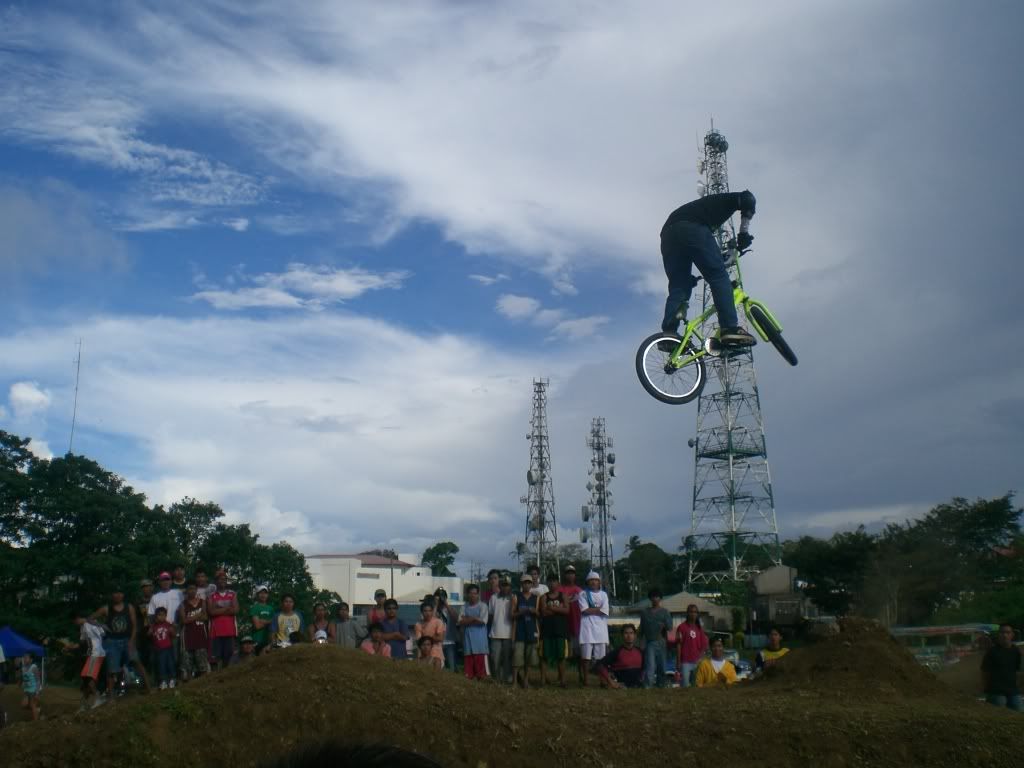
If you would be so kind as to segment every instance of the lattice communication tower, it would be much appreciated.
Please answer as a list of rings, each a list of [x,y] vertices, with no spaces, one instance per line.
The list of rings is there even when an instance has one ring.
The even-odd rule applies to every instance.
[[[613,439],[606,434],[605,418],[596,416],[593,420],[587,442],[592,452],[586,487],[590,495],[589,502],[583,505],[581,512],[584,525],[580,530],[581,543],[590,543],[591,561],[595,569],[601,576],[604,588],[613,596],[616,592],[611,522],[617,518],[612,514],[613,494],[609,488],[611,481],[615,476],[615,454],[609,451],[613,446]]]
[[[551,476],[551,461],[547,414],[547,379],[533,379],[533,406],[531,420],[531,432],[526,436],[530,443],[530,467],[527,473],[528,491],[520,500],[526,507],[526,526],[525,539],[522,547],[516,546],[521,566],[535,563],[544,574],[552,568],[559,573],[557,530],[554,497]]]
[[[773,493],[752,348],[745,348],[707,357],[709,379],[697,403],[696,436],[687,443],[696,451],[690,534],[683,540],[688,562],[688,582],[694,585],[713,585],[728,581],[743,582],[766,566],[781,563]],[[729,191],[726,155],[729,143],[713,125],[706,135],[698,169],[702,177],[699,187],[702,196]],[[722,249],[735,234],[731,220],[715,234]],[[706,339],[714,333],[718,322],[714,313],[701,330]],[[703,295],[703,311],[714,304],[706,280]]]

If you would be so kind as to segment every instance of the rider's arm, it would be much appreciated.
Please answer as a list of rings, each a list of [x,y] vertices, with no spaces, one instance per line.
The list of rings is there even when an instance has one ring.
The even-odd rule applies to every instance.
[[[740,232],[745,233],[749,232],[749,226],[756,209],[756,199],[752,193],[747,189],[742,192],[738,193],[738,206],[741,215]]]

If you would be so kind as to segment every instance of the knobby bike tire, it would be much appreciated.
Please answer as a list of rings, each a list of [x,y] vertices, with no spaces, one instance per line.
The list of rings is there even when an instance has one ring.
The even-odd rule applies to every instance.
[[[798,358],[783,337],[780,331],[759,306],[752,306],[750,309],[751,317],[780,354],[792,367],[798,365]]]
[[[651,335],[642,342],[636,353],[635,366],[639,380],[648,394],[663,403],[677,405],[690,402],[699,396],[706,383],[706,367],[703,359],[698,359],[678,369],[666,371],[665,366],[672,353],[658,349],[658,342],[668,341],[677,346],[682,340],[678,335],[662,332]]]

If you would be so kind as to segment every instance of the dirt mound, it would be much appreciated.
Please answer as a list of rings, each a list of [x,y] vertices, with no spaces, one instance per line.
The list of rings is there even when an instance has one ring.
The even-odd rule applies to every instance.
[[[348,744],[388,743],[428,755],[448,768],[504,768],[508,766],[595,768],[692,760],[728,766],[801,765],[830,767],[923,765],[990,768],[1016,765],[1024,735],[1024,717],[955,696],[850,700],[828,681],[827,696],[813,695],[836,669],[815,675],[811,688],[790,691],[767,684],[740,684],[728,690],[606,691],[594,688],[523,690],[473,681],[410,663],[398,663],[332,647],[302,646],[278,652],[167,692],[132,697],[79,716],[55,717],[39,723],[18,723],[0,733],[0,761],[6,768],[95,767],[205,768],[256,766],[299,745],[333,736]],[[826,659],[824,647],[793,656],[791,678],[806,677],[800,655]]]
[[[844,698],[868,699],[879,696],[920,697],[949,697],[954,693],[936,678],[933,673],[921,665],[879,623],[860,619],[847,619],[840,622],[839,630],[806,647],[793,650],[768,670],[764,680],[757,684],[777,689],[827,692],[830,696],[839,691]]]

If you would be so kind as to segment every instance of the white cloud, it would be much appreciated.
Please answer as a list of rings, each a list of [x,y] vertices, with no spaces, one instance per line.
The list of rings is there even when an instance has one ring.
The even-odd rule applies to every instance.
[[[27,447],[33,454],[40,458],[48,460],[52,459],[54,455],[46,441],[35,438],[31,438]]]
[[[561,337],[576,340],[595,334],[600,327],[610,320],[607,316],[591,316],[579,318],[567,317],[566,311],[562,309],[543,308],[539,301],[531,297],[509,294],[502,294],[496,304],[496,310],[503,316],[514,321],[529,321],[534,325],[551,329],[551,338]]]
[[[469,279],[473,280],[482,284],[482,285],[489,286],[501,281],[509,279],[508,275],[501,273],[492,276],[477,274],[469,274]]]
[[[4,420],[6,419],[8,414],[6,409],[1,403],[0,406],[0,420]]]
[[[562,336],[572,340],[584,338],[595,334],[599,328],[609,322],[610,318],[606,316],[590,316],[586,317],[561,321],[554,326],[553,335],[558,336]]]
[[[223,225],[237,232],[244,232],[248,230],[250,222],[248,218],[232,218],[222,221]]]
[[[403,271],[373,272],[358,267],[343,269],[292,263],[282,273],[268,273],[252,276],[241,275],[244,280],[255,285],[242,287],[232,290],[222,290],[211,286],[194,294],[193,299],[208,302],[217,309],[236,310],[247,308],[320,309],[327,305],[357,298],[367,291],[400,288],[408,273]]]
[[[10,387],[8,400],[16,419],[24,419],[29,418],[48,409],[52,401],[50,392],[40,387],[37,382],[29,381],[14,382]]]
[[[537,313],[541,306],[539,301],[530,297],[522,296],[511,294],[505,294],[499,297],[496,306],[498,312],[507,318],[514,320],[519,320],[533,317]]]

